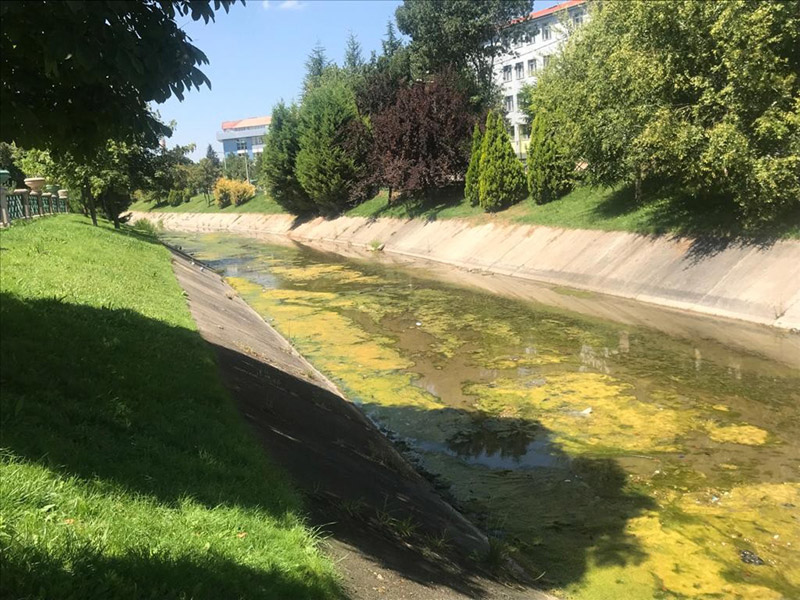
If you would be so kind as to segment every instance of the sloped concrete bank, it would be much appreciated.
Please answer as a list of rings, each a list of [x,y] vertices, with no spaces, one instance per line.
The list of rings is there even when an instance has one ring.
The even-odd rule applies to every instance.
[[[345,217],[329,220],[319,218],[298,224],[288,215],[172,213],[133,213],[132,218],[160,222],[165,229],[179,231],[222,231],[238,233],[282,235],[301,242],[328,242],[368,248],[382,246],[382,251],[464,267],[634,299],[649,303],[791,329],[800,329],[800,241],[784,240],[761,244],[713,239],[705,239],[519,225],[494,222],[478,225],[462,220],[434,221]]]

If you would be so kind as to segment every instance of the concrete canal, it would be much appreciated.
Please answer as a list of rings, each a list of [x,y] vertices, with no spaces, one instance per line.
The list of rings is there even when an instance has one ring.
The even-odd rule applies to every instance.
[[[796,334],[759,327],[755,336],[784,351],[770,355],[746,344],[721,343],[676,326],[674,335],[663,325],[682,316],[653,308],[650,326],[575,312],[560,306],[506,297],[447,282],[420,269],[409,270],[370,260],[355,260],[301,246],[220,234],[168,234],[164,238],[220,270],[239,293],[372,418],[466,515],[488,532],[499,552],[509,552],[545,588],[564,598],[728,598],[769,599],[800,598],[800,373]],[[725,329],[727,338],[736,340],[737,323],[709,321],[709,329]],[[592,304],[584,292],[556,291]],[[754,339],[751,326],[740,339]]]

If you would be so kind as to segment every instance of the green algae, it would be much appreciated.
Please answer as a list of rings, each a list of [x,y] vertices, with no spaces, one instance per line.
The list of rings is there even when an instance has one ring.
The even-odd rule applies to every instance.
[[[405,439],[421,465],[447,487],[464,512],[510,545],[516,558],[556,594],[568,598],[800,598],[800,569],[797,563],[800,444],[796,438],[800,373],[760,362],[703,340],[681,341],[651,332],[430,282],[375,265],[347,261],[305,249],[269,245],[231,236],[182,236],[181,242],[224,270],[241,295],[383,427]],[[742,563],[740,551],[752,551],[765,561],[760,567]]]

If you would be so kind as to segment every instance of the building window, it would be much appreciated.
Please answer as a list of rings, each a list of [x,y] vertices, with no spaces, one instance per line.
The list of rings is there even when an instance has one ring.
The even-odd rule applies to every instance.
[[[576,14],[573,18],[573,23],[576,27],[582,25],[584,16],[581,12],[580,14]]]
[[[259,145],[263,144],[263,137],[259,136],[255,136],[252,141],[253,145]]]
[[[542,27],[542,40],[545,41],[549,41],[551,38],[551,30],[549,25],[546,25]]]
[[[512,112],[514,109],[514,97],[512,96],[506,96],[504,100],[504,105],[506,113],[507,112]]]
[[[549,56],[544,56],[543,59],[543,67],[546,68],[550,63],[551,57]]]
[[[237,139],[236,142],[236,147],[237,151],[246,151],[247,149],[247,141],[244,139]]]
[[[518,110],[522,110],[524,103],[523,99],[522,94],[517,94],[516,97],[516,101]]]
[[[511,81],[512,79],[512,67],[509,65],[503,68],[503,81]]]
[[[524,76],[524,66],[523,62],[518,62],[515,66],[516,79],[522,79]]]
[[[528,77],[533,76],[536,74],[537,70],[537,60],[535,59],[532,59],[528,60]]]

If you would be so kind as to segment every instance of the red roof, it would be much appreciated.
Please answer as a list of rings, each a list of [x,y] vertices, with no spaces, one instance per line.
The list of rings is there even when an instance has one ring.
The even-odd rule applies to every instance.
[[[566,1],[551,7],[532,12],[529,15],[512,20],[509,24],[513,24],[536,19],[573,7],[583,4],[587,1],[585,0],[568,0]]]
[[[271,116],[265,116],[263,117],[254,117],[232,121],[226,121],[222,123],[222,130],[236,129],[245,127],[268,126],[271,122]]]

